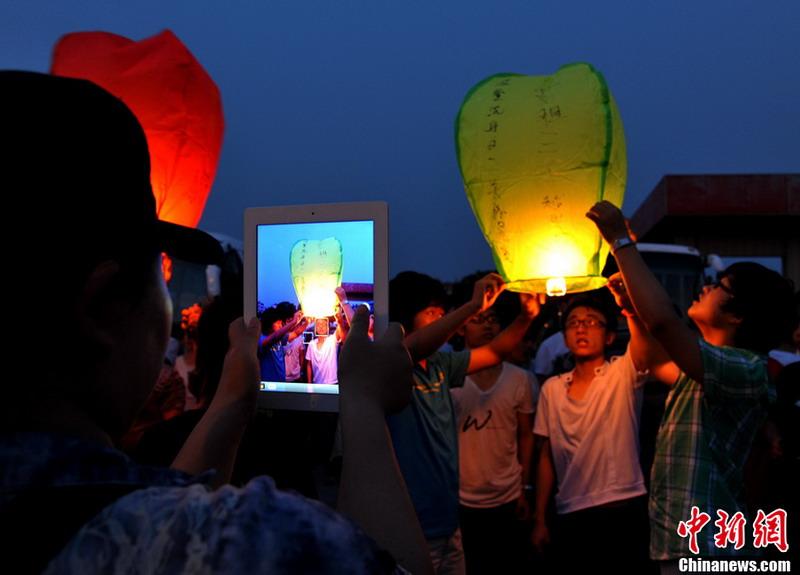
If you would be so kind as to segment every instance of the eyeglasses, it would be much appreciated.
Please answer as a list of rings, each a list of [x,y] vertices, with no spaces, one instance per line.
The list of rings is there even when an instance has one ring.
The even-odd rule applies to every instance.
[[[469,321],[469,323],[474,324],[494,323],[498,323],[498,318],[493,312],[488,314],[480,314],[472,317]]]
[[[732,296],[735,295],[732,288],[722,283],[722,279],[728,276],[724,276],[717,279],[712,285],[713,288],[720,288],[726,293]]]
[[[598,319],[589,317],[591,318],[581,319],[573,318],[566,322],[565,327],[568,329],[576,329],[581,325],[588,328],[606,327],[606,323]]]

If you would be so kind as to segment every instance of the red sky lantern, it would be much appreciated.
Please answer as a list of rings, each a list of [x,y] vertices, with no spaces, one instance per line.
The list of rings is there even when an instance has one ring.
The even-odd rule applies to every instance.
[[[66,35],[59,40],[54,50],[51,74],[87,79],[103,87],[124,101],[137,117],[144,128],[151,156],[151,180],[160,219],[187,226],[196,227],[201,217],[216,172],[224,128],[221,96],[215,83],[191,53],[171,31],[166,30],[157,35],[138,42],[107,32],[79,32]]]

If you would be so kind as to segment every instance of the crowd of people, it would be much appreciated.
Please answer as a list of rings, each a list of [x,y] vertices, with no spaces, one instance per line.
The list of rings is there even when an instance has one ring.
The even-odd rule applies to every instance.
[[[262,381],[271,382],[326,384],[338,384],[337,372],[340,346],[346,338],[354,312],[343,287],[339,285],[336,289],[337,305],[334,314],[328,317],[311,318],[304,315],[303,311],[290,302],[282,302],[261,311],[259,315],[262,326],[258,355],[260,360]],[[369,334],[372,335],[372,316],[371,316]],[[303,335],[308,334],[308,341]]]
[[[172,308],[160,268],[162,250],[213,264],[220,246],[202,232],[158,221],[150,182],[147,143],[137,119],[122,102],[90,82],[26,72],[0,72],[4,178],[14,212],[34,215],[48,239],[35,252],[12,254],[12,319],[19,332],[11,344],[16,365],[33,366],[6,387],[0,436],[0,509],[6,534],[1,540],[4,560],[20,572],[72,573],[275,572],[300,573],[500,573],[569,571],[678,573],[681,557],[749,557],[784,548],[781,541],[719,540],[713,527],[717,512],[758,522],[756,511],[797,513],[798,447],[796,428],[800,358],[797,293],[783,276],[755,263],[734,263],[701,291],[683,319],[640,255],[619,209],[605,201],[586,208],[620,268],[605,289],[564,299],[558,320],[548,314],[555,306],[539,294],[509,294],[501,276],[491,272],[465,278],[449,294],[437,279],[410,270],[396,275],[389,284],[389,329],[374,340],[367,308],[350,309],[342,290],[334,334],[328,318],[315,318],[313,341],[301,337],[312,322],[291,304],[270,307],[257,318],[241,318],[241,299],[224,295],[183,314],[180,355],[170,343]],[[264,474],[234,480],[238,455],[254,415],[261,380],[339,384],[342,463],[336,508],[280,488]],[[642,464],[641,410],[647,381],[663,384],[668,390],[650,467]],[[45,331],[31,315],[55,288],[63,299],[57,330],[48,332],[47,362],[36,344]],[[620,354],[609,358],[622,319],[631,338]]]

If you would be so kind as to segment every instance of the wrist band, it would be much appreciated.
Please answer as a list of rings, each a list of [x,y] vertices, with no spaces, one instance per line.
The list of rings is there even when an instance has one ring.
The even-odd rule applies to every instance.
[[[621,238],[614,240],[611,245],[611,251],[612,255],[616,255],[617,251],[627,246],[635,246],[635,242],[629,237],[626,236]]]

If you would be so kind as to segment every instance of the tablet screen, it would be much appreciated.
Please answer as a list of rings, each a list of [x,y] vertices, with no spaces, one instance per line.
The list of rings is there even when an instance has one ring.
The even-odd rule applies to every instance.
[[[365,306],[374,311],[374,225],[372,221],[348,221],[261,225],[257,226],[258,258],[257,281],[257,311],[262,323],[259,351],[262,391],[325,393],[338,393],[337,364],[339,349],[349,328],[348,315],[358,306]]]
[[[386,205],[379,203],[363,203],[247,209],[245,221],[248,243],[245,247],[245,312],[257,315],[262,322],[258,353],[261,374],[260,389],[264,400],[258,403],[264,407],[295,409],[336,410],[338,403],[338,362],[340,350],[349,330],[350,318],[358,306],[366,306],[380,328],[385,325],[386,305]]]

